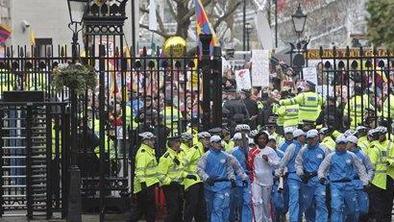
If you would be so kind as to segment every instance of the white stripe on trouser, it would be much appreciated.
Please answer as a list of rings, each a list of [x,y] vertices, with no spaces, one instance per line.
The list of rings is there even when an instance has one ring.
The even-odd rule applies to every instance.
[[[251,185],[252,197],[254,216],[254,222],[272,222],[271,213],[271,194],[272,186],[262,186],[254,182]]]

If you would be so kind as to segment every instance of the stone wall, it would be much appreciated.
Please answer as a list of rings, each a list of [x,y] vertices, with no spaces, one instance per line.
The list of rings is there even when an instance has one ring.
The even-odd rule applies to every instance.
[[[315,48],[320,46],[331,47],[334,42],[336,46],[341,47],[351,44],[350,34],[365,34],[366,30],[365,21],[366,14],[365,4],[366,0],[305,0],[301,1],[287,0],[277,0],[283,4],[279,7],[278,24],[279,24],[278,29],[280,44],[283,48],[288,42],[295,42],[297,37],[295,35],[292,23],[291,16],[296,10],[299,2],[304,12],[304,13],[308,15],[303,36],[306,37],[310,37],[311,41],[309,46]]]

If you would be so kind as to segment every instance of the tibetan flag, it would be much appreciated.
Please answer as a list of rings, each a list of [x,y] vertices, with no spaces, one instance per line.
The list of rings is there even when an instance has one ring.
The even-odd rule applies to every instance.
[[[212,34],[212,38],[211,45],[212,48],[219,45],[219,42],[215,32],[214,31],[209,21],[203,5],[201,1],[202,0],[195,0],[195,7],[196,21],[196,25],[197,35],[204,34]]]
[[[4,43],[10,36],[12,31],[11,32],[11,28],[8,25],[4,24],[0,24],[0,43]]]

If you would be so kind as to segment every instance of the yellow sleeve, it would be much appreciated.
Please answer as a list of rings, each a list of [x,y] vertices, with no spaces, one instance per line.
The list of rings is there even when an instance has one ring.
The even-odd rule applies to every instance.
[[[297,96],[293,98],[280,100],[279,103],[281,105],[288,105],[301,104],[303,99],[303,94],[298,94]]]
[[[376,168],[376,165],[379,160],[379,150],[375,147],[370,147],[368,150],[367,154],[370,159],[371,162],[374,169]]]
[[[148,163],[147,158],[146,151],[144,152],[138,151],[135,158],[135,178],[142,183],[143,182],[145,182],[145,170],[147,166]]]
[[[170,158],[163,156],[162,156],[159,161],[159,163],[157,168],[158,178],[162,185],[163,184],[168,184],[172,181],[171,180],[167,175],[168,175],[168,171],[171,163],[169,162],[171,161]]]
[[[390,152],[388,154],[388,162],[391,167],[394,167],[394,145],[392,145],[390,149]]]

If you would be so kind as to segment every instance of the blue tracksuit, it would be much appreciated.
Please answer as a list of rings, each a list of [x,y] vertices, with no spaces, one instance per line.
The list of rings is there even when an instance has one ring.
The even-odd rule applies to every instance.
[[[213,186],[205,184],[205,197],[207,205],[208,217],[210,222],[227,222],[229,219],[229,209],[230,199],[231,183],[228,181],[222,181],[218,182],[215,182]],[[199,162],[197,166],[197,174],[205,181],[210,177],[222,178],[231,179],[235,179],[234,171],[232,167],[229,159],[229,155],[221,151],[211,149],[203,155]]]
[[[359,214],[359,216],[364,215],[368,213],[369,206],[369,202],[368,195],[363,189],[363,184],[358,175],[354,171],[353,183],[353,187],[354,185],[357,201],[357,206]],[[370,160],[368,156],[358,147],[352,150],[352,151],[358,158],[362,163],[366,169],[368,175],[368,179],[371,181],[374,175],[374,170]]]
[[[296,140],[294,140],[292,144],[288,146],[281,161],[280,166],[281,171],[287,166],[288,174],[287,180],[288,200],[288,204],[289,218],[290,222],[294,222],[301,221],[302,215],[300,212],[300,200],[299,202],[300,192],[301,181],[296,173],[295,162],[296,157],[303,145]]]
[[[301,176],[307,173],[316,175],[312,177],[306,183],[302,183],[301,189],[303,194],[301,202],[303,203],[302,212],[305,212],[305,216],[307,221],[324,222],[328,220],[328,211],[326,205],[326,185],[320,184],[317,176],[317,172],[319,167],[326,155],[329,151],[322,146],[318,144],[312,146],[308,145],[300,150],[295,163],[297,174]]]
[[[347,221],[356,222],[358,221],[357,200],[355,193],[354,185],[352,181],[356,172],[365,182],[366,175],[365,168],[354,153],[346,151],[335,151],[335,152],[328,154],[322,163],[319,169],[318,176],[320,178],[326,178],[328,173],[330,182],[331,194],[331,207],[332,211],[331,220],[334,222],[343,222],[345,217],[345,205],[346,207],[346,213],[348,216]]]
[[[245,187],[243,185],[242,179],[238,174],[237,176],[236,183],[236,187],[232,189],[230,207],[230,221],[236,221],[240,219],[241,222],[247,222],[252,221],[251,196],[250,183]],[[243,149],[239,147],[235,147],[232,152],[232,154],[238,161],[246,173],[247,171],[247,159],[245,153]]]
[[[283,142],[278,146],[280,151],[282,151],[284,154],[286,151],[287,147],[293,143],[293,140],[287,140]]]
[[[274,182],[272,189],[272,203],[274,207],[276,219],[276,221],[279,221],[280,214],[281,215],[285,216],[288,210],[288,204],[289,198],[288,193],[287,182],[285,179],[283,189],[280,193],[278,190],[279,182],[279,178],[275,177]],[[277,149],[276,152],[279,158],[282,159],[284,156],[284,152],[280,151],[282,150]],[[275,176],[275,171],[274,173],[273,171],[274,175]]]

